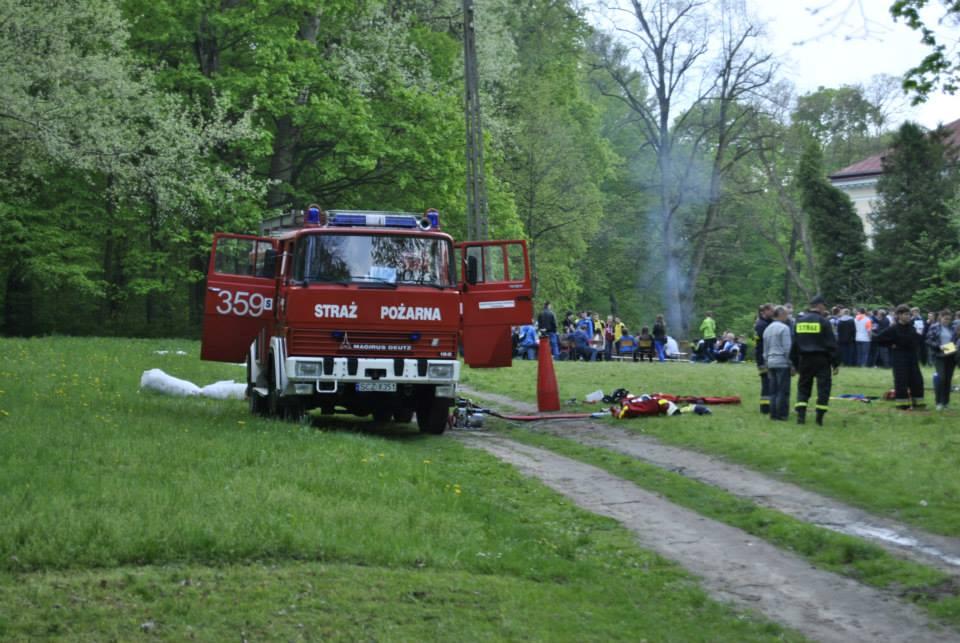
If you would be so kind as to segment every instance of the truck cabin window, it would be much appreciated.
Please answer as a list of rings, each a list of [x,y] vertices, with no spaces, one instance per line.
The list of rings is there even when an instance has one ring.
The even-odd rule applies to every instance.
[[[437,287],[451,287],[453,283],[450,260],[451,250],[448,240],[436,238],[393,235],[388,236],[343,234],[314,234],[298,238],[294,252],[293,282],[303,284],[318,283],[414,285]]]

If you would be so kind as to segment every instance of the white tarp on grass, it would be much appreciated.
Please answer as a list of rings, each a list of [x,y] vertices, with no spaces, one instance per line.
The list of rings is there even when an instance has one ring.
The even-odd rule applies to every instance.
[[[246,395],[246,384],[230,380],[220,381],[201,387],[191,382],[170,376],[160,369],[150,369],[143,373],[140,382],[140,390],[150,390],[158,393],[175,396],[194,396],[198,395],[218,399],[244,399]]]

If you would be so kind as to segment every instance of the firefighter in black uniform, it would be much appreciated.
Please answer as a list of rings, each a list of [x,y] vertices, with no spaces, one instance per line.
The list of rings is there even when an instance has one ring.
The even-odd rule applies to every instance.
[[[760,404],[760,412],[768,415],[770,411],[770,383],[768,378],[767,369],[764,357],[763,334],[765,330],[772,320],[772,316],[774,305],[767,303],[760,306],[758,312],[758,317],[754,327],[755,333],[755,359],[761,381]]]
[[[918,361],[919,347],[924,341],[922,335],[918,334],[913,323],[912,312],[909,306],[902,304],[895,309],[895,322],[872,337],[880,345],[890,346],[890,352],[894,378],[895,396],[895,403],[898,409],[905,410],[913,408],[918,410],[924,408],[924,384]]]
[[[817,381],[816,424],[822,425],[824,416],[827,411],[832,382],[831,374],[837,374],[839,366],[839,358],[836,339],[831,324],[826,318],[827,309],[823,298],[817,294],[810,302],[809,310],[801,315],[796,321],[793,331],[793,343],[791,351],[791,360],[798,373],[797,400],[795,407],[798,424],[805,424],[806,413],[814,377]]]

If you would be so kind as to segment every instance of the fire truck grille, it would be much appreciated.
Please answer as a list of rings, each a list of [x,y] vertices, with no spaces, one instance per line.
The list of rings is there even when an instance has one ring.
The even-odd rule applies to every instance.
[[[450,334],[440,335],[367,331],[347,332],[327,330],[289,328],[287,340],[287,353],[292,356],[355,356],[374,357],[381,356],[404,357],[455,357],[457,353],[456,335]]]

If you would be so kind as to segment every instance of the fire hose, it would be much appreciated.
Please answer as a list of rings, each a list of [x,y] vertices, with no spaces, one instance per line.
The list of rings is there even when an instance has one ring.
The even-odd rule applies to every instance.
[[[457,398],[455,410],[451,417],[451,426],[462,428],[482,428],[486,415],[506,420],[526,422],[545,420],[584,419],[608,417],[609,412],[575,413],[542,413],[527,415],[501,413],[490,408],[478,406],[470,398]]]

